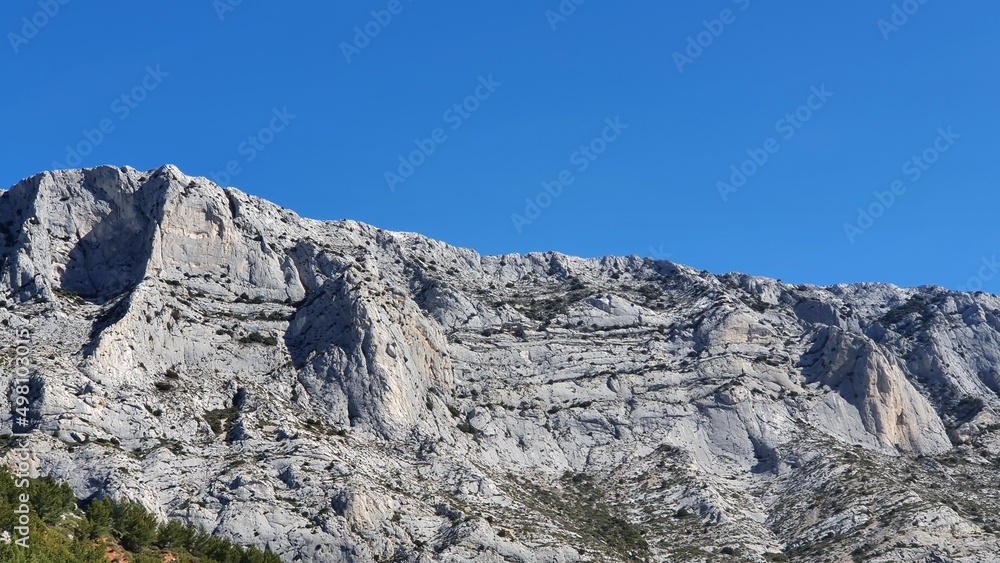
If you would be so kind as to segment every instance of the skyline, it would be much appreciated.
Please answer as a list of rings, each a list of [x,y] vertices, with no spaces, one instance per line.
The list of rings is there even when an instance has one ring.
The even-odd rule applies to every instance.
[[[952,6],[931,1],[880,2],[840,10],[821,6],[773,6],[749,0],[726,0],[707,6],[616,5],[568,0],[527,5],[441,7],[408,0],[378,0],[350,6],[266,7],[227,0],[172,7],[136,6],[117,0],[96,7],[64,0],[44,0],[0,7],[5,41],[0,59],[8,83],[0,158],[4,188],[43,170],[110,165],[150,169],[166,164],[270,200],[313,219],[353,219],[396,231],[411,231],[486,254],[556,251],[585,257],[632,254],[662,258],[717,273],[736,272],[816,285],[865,281],[1000,292],[995,220],[999,112],[990,96],[997,86],[996,42],[988,30],[1000,7],[982,2]]]

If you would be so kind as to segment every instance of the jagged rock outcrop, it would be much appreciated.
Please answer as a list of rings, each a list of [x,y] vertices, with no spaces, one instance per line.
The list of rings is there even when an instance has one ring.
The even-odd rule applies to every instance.
[[[873,439],[879,446],[893,447],[902,452],[929,453],[941,453],[951,448],[943,423],[928,401],[910,384],[895,358],[887,351],[862,335],[852,335],[834,327],[825,327],[818,332],[813,349],[802,360],[803,372],[807,379],[827,388],[837,391],[837,395],[826,395],[823,406],[830,411],[813,413],[817,424],[858,418],[862,432],[855,433]],[[832,426],[828,431],[843,436],[849,433]]]
[[[718,275],[639,257],[574,258],[554,253],[486,257],[411,233],[393,233],[351,221],[319,222],[168,166],[148,172],[112,167],[42,173],[0,193],[0,288],[7,294],[0,312],[0,345],[12,360],[18,330],[31,332],[28,360],[34,379],[32,469],[70,481],[78,497],[115,496],[139,500],[160,516],[186,519],[237,541],[272,548],[289,561],[462,561],[741,560],[993,561],[1000,548],[1000,499],[994,489],[1000,462],[999,417],[1000,297],[927,287],[903,289],[881,284],[798,286],[738,274]]]

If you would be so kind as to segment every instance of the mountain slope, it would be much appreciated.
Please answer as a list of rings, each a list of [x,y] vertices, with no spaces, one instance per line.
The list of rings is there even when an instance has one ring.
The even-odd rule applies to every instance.
[[[9,295],[0,315],[9,358],[20,327],[31,331],[33,468],[71,483],[78,497],[110,496],[140,501],[159,516],[185,519],[244,544],[270,547],[289,561],[419,561],[739,560],[991,561],[1000,548],[998,376],[1000,297],[930,288],[902,289],[880,284],[797,286],[736,274],[717,276],[672,263],[635,257],[582,259],[552,253],[487,257],[413,234],[389,232],[352,221],[314,222],[262,200],[167,167],[147,172],[109,167],[39,174],[0,194],[0,283]]]

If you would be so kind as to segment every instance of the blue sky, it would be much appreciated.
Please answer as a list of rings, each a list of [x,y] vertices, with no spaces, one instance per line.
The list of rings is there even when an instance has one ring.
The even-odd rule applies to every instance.
[[[62,0],[7,1],[0,9],[3,133],[0,137],[0,184],[8,186],[43,169],[110,164],[149,168],[172,162],[191,175],[205,175],[318,219],[358,219],[387,229],[415,231],[488,254],[554,250],[576,255],[634,254],[659,256],[715,272],[741,271],[799,283],[886,281],[902,285],[935,284],[1000,292],[998,192],[1000,4],[984,1],[806,3],[723,0],[699,3],[566,1],[435,3],[421,0],[275,3],[199,0],[176,3]]]

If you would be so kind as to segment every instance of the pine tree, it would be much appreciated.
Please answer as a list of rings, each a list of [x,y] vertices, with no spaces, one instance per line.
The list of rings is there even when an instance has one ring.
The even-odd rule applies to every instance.
[[[140,504],[128,501],[115,505],[113,517],[114,528],[117,532],[122,546],[129,551],[140,552],[156,538],[157,522],[154,516],[150,513]]]

